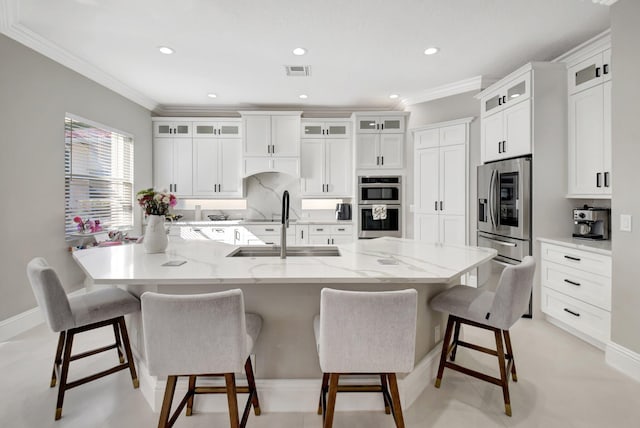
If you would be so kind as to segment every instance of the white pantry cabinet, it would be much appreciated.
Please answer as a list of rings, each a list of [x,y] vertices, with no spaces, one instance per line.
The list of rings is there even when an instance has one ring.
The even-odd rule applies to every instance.
[[[611,95],[612,79],[610,59],[611,54],[609,38],[605,38],[588,45],[567,59],[568,83],[568,177],[567,196],[577,198],[610,198],[612,193],[611,177],[612,173],[611,118]]]
[[[241,171],[242,163],[242,143],[240,138],[193,138],[193,196],[206,196],[214,198],[243,197],[243,192]]]
[[[426,242],[448,244],[466,244],[466,233],[467,201],[467,153],[469,124],[474,118],[466,118],[460,120],[431,125],[413,130],[414,136],[414,223],[415,239]]]
[[[177,196],[191,196],[193,188],[192,185],[192,138],[163,138],[154,138],[153,151],[153,165],[154,189],[168,191],[173,193]]]

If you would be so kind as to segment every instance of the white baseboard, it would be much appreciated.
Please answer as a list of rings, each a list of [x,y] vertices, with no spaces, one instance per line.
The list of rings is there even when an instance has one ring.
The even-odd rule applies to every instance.
[[[0,321],[0,342],[6,341],[30,329],[35,327],[44,322],[42,313],[39,307],[36,307],[4,320]],[[72,297],[83,294],[87,291],[83,288],[75,291],[68,294],[69,297]]]
[[[613,342],[609,342],[606,347],[605,356],[606,363],[628,376],[640,382],[640,354],[634,352],[620,345]]]
[[[315,412],[317,409],[321,383],[321,378],[316,379],[257,379],[256,384],[260,401],[261,409],[266,412]],[[398,386],[403,408],[408,408],[434,379],[437,369],[441,347],[441,342],[415,366],[414,370],[402,379],[398,379]],[[140,383],[140,388],[146,400],[154,412],[159,412],[164,394],[165,381],[160,381],[155,377],[150,375],[146,366],[143,361],[136,361]],[[339,394],[336,404],[336,411],[359,411],[382,410],[384,405],[380,394],[362,393]],[[228,412],[226,396],[222,395],[201,395],[194,401],[194,411],[205,412]],[[187,392],[187,377],[179,379],[176,389],[175,400],[179,400]],[[202,385],[222,385],[222,381],[203,379]],[[341,379],[341,383],[369,381],[361,378],[353,379]],[[370,378],[372,384],[380,379]],[[241,398],[238,403],[244,403]],[[243,383],[241,378],[238,383]]]

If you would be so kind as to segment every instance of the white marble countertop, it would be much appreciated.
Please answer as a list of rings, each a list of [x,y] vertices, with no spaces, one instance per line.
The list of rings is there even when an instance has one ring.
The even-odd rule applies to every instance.
[[[73,257],[90,279],[99,284],[200,284],[227,283],[231,284],[328,283],[446,283],[493,258],[498,252],[487,248],[428,244],[408,239],[390,238],[380,238],[371,240],[358,240],[353,243],[338,246],[341,255],[337,257],[290,257],[283,259],[276,257],[227,257],[237,246],[211,241],[187,241],[171,240],[165,253],[155,254],[146,254],[142,245],[132,245],[90,249],[74,252]],[[164,267],[160,265],[171,260],[185,260],[186,264],[176,267]],[[383,264],[379,260],[390,261],[394,264]]]
[[[280,220],[275,220],[271,221],[267,220],[241,220],[236,220],[212,221],[207,220],[199,221],[186,221],[166,222],[165,225],[172,226],[201,226],[205,227],[210,226],[225,226],[248,225],[266,225],[281,224]],[[338,225],[353,225],[353,220],[334,220],[330,219],[326,220],[292,219],[290,221],[290,226],[295,225],[333,224]]]
[[[594,240],[580,239],[569,237],[555,237],[551,238],[543,237],[538,237],[538,241],[567,247],[585,251],[611,256],[612,255],[611,246],[611,240],[606,240],[602,241]]]

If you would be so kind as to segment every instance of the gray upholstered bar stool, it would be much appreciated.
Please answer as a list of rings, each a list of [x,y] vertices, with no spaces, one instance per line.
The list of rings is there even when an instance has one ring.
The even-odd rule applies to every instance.
[[[236,289],[221,292],[192,295],[170,295],[147,292],[141,295],[144,338],[147,362],[150,374],[159,377],[167,377],[164,399],[160,415],[158,427],[172,427],[183,408],[187,406],[186,415],[191,416],[195,394],[208,394],[223,393],[227,395],[231,428],[245,427],[252,404],[256,415],[261,414],[250,355],[262,327],[262,318],[257,314],[245,313],[242,290]],[[177,380],[179,376],[189,377],[187,393],[171,416],[171,408]],[[197,376],[225,376],[225,387],[196,387]],[[241,420],[238,413],[237,393],[249,393]],[[249,387],[236,387],[235,375],[244,369]]]
[[[321,292],[321,303],[320,314],[314,318],[314,330],[323,377],[318,412],[323,415],[324,428],[332,427],[337,392],[382,392],[386,414],[392,413],[397,427],[405,428],[397,383],[396,374],[410,372],[414,367],[417,314],[417,291],[413,289],[381,292],[364,292],[346,291],[324,288]],[[356,374],[380,376],[380,385],[339,385],[339,376]]]
[[[497,385],[502,388],[505,406],[505,412],[508,416],[512,415],[508,384],[508,375],[510,371],[513,382],[517,381],[516,369],[510,337],[509,330],[514,323],[519,320],[527,310],[531,292],[535,267],[535,259],[528,255],[520,264],[507,267],[503,270],[495,292],[459,285],[438,294],[430,303],[432,309],[449,314],[435,386],[439,389],[445,367],[452,369]],[[454,362],[458,345],[498,357],[500,373],[499,379],[459,365]],[[459,340],[460,324],[465,324],[492,331],[495,337],[497,350],[490,349]],[[503,335],[506,348],[506,353],[503,344]],[[450,355],[450,361],[446,360]]]
[[[35,258],[27,264],[27,274],[37,301],[50,328],[55,332],[60,332],[50,386],[54,388],[59,376],[59,383],[55,419],[61,419],[64,396],[67,390],[121,370],[129,368],[134,388],[138,388],[139,384],[130,347],[124,316],[140,310],[140,303],[138,299],[126,291],[117,288],[101,289],[72,298],[68,298],[54,269],[42,258]],[[71,382],[67,381],[70,362],[112,349],[117,349],[120,364],[104,371]],[[113,327],[116,343],[75,355],[71,355],[74,336],[79,333],[110,325]]]

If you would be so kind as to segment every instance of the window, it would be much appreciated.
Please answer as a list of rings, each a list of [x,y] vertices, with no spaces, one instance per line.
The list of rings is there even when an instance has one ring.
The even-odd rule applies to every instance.
[[[133,137],[124,133],[67,113],[65,120],[65,236],[77,231],[77,225],[73,220],[77,215],[84,220],[99,220],[104,230],[117,229],[129,229],[133,227]]]

